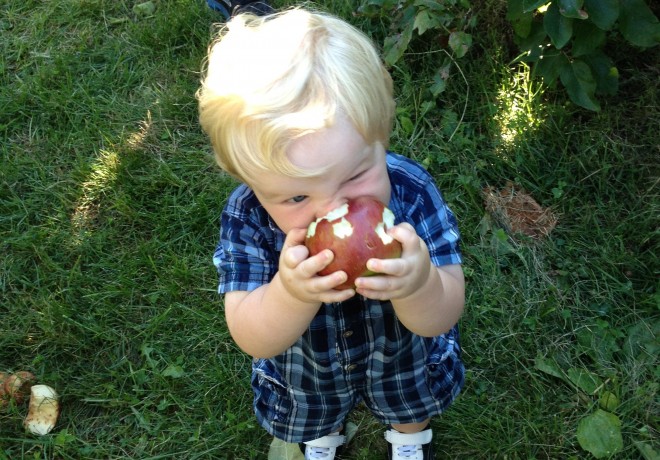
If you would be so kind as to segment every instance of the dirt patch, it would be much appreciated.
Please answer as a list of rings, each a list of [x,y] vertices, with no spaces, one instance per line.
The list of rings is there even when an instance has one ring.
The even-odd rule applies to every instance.
[[[505,187],[499,190],[487,186],[483,191],[486,209],[493,217],[510,235],[521,234],[537,239],[547,237],[557,224],[558,218],[550,209],[541,207],[532,196],[512,183],[508,183]]]

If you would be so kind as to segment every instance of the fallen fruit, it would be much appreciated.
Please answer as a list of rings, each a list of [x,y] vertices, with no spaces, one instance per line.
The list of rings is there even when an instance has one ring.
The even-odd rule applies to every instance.
[[[305,243],[312,257],[325,249],[330,249],[334,254],[334,260],[318,274],[324,276],[339,270],[346,272],[348,280],[334,289],[341,290],[355,287],[355,281],[358,277],[375,275],[365,267],[368,260],[372,258],[384,259],[400,257],[402,249],[400,243],[387,234],[387,230],[394,226],[394,214],[378,200],[370,197],[361,197],[347,202],[309,225]]]
[[[31,386],[31,393],[28,414],[24,422],[25,428],[33,434],[40,435],[44,435],[50,432],[54,427],[57,421],[59,414],[59,406],[58,395],[54,389],[47,385],[40,384]]]
[[[0,372],[0,409],[4,408],[7,404],[8,402],[8,394],[7,396],[4,386],[5,388],[5,382],[6,380],[9,376],[9,374],[2,372]]]
[[[36,382],[36,377],[31,372],[25,371],[20,371],[7,377],[4,382],[4,390],[8,398],[13,398],[17,404],[21,404],[29,393],[30,389]]]

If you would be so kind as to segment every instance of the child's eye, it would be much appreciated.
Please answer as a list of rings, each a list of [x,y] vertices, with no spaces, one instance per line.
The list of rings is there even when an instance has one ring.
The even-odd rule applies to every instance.
[[[349,179],[349,182],[352,181],[356,180],[361,177],[364,173],[365,172],[361,172],[353,176]]]
[[[299,196],[295,196],[288,200],[290,202],[295,203],[299,203],[303,201],[308,197],[304,195],[297,195]]]

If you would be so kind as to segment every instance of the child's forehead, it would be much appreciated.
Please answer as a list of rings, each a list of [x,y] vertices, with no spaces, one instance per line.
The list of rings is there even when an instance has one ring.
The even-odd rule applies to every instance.
[[[331,125],[319,130],[305,135],[292,141],[286,151],[287,159],[296,167],[304,170],[315,171],[325,169],[337,165],[342,165],[354,163],[364,157],[368,152],[368,144],[350,121],[344,115],[337,115]]]
[[[367,168],[371,167],[376,160],[377,156],[374,147],[365,144],[354,150],[338,150],[334,152],[330,150],[326,153],[309,151],[303,162],[299,162],[296,166],[310,173],[310,176],[293,176],[273,171],[264,172],[251,184],[252,188],[256,188],[262,196],[272,199],[287,198],[293,195],[304,194],[313,194],[320,191],[326,190],[328,186],[336,187],[345,182],[353,176]]]

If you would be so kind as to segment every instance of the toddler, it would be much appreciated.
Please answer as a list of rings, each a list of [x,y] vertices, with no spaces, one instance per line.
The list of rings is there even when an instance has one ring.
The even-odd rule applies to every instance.
[[[332,459],[346,441],[344,430],[349,412],[361,401],[384,426],[390,459],[433,459],[430,418],[443,412],[458,394],[465,381],[457,325],[464,307],[464,285],[457,222],[426,170],[410,159],[387,150],[394,109],[391,79],[370,39],[347,22],[327,14],[295,9],[263,17],[241,14],[234,17],[210,49],[202,85],[198,93],[200,122],[211,141],[219,166],[242,183],[229,197],[221,217],[220,241],[214,255],[228,328],[238,346],[253,357],[252,384],[257,422],[273,436],[287,443],[298,443],[306,458]],[[308,224],[348,200],[363,196],[375,197],[394,211],[397,223],[388,233],[403,245],[400,259],[370,259],[368,267],[376,276],[358,278],[354,289],[335,290],[347,277],[342,270],[323,277],[317,274],[335,257],[329,249],[311,257],[304,244]]]

